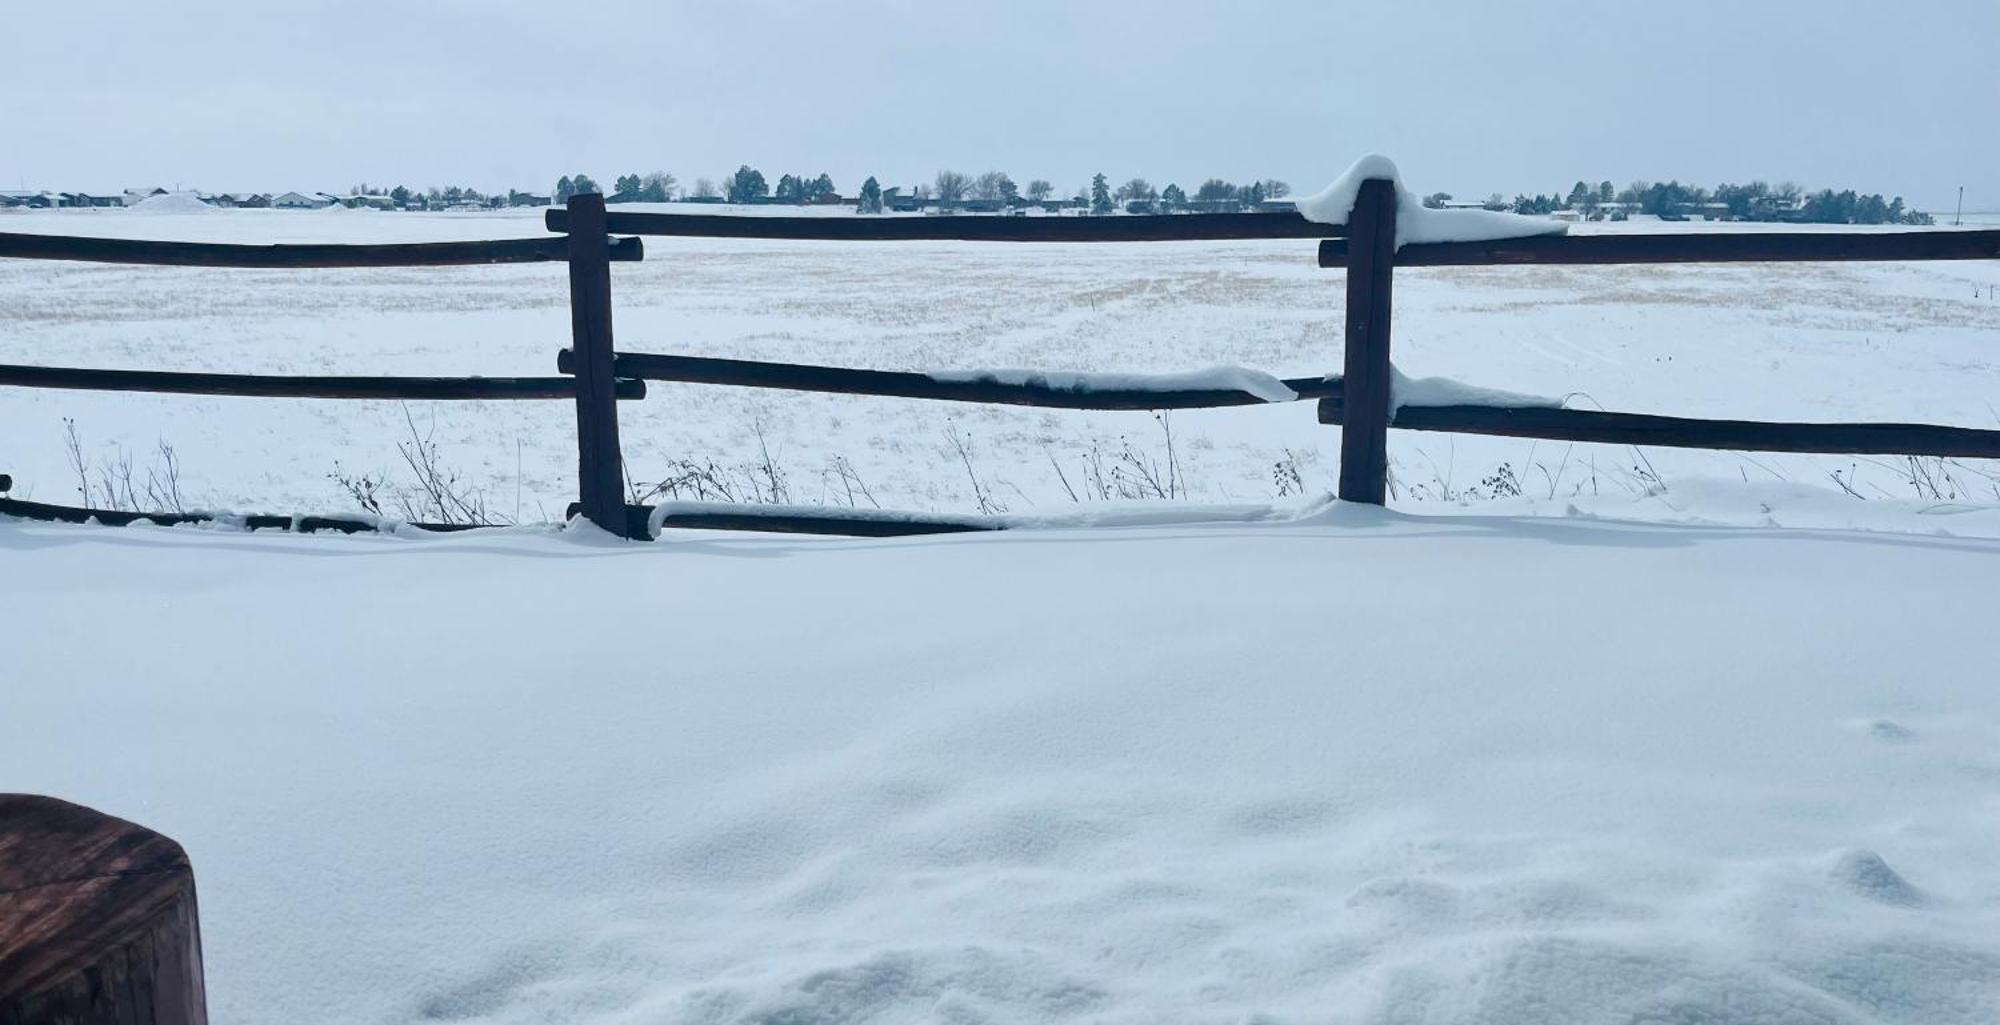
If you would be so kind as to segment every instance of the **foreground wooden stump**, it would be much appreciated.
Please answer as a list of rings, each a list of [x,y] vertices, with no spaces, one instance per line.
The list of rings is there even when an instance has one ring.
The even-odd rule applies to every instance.
[[[141,826],[54,798],[0,793],[0,1025],[207,1025],[194,879],[181,845]]]

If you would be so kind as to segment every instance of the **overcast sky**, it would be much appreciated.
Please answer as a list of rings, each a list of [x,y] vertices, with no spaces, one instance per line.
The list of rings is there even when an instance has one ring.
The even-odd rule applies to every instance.
[[[396,3],[80,2],[13,12],[0,45],[0,185],[105,190],[158,183],[220,191],[342,190],[359,183],[549,189],[558,174],[669,171],[686,183],[749,163],[767,174],[828,172],[848,194],[870,173],[891,184],[925,181],[941,168],[1048,179],[1070,191],[1096,172],[1191,187],[1205,177],[1285,179],[1310,192],[1368,151],[1394,156],[1412,188],[1477,195],[1566,189],[1576,179],[1786,180],[1904,195],[1917,206],[1948,211],[1961,184],[1969,207],[2000,208],[2000,0],[1787,0],[1308,2],[821,3],[738,0],[697,3],[405,0]]]

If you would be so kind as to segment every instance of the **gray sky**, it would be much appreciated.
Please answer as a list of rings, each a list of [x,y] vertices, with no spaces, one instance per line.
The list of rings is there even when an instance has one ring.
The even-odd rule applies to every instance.
[[[1470,194],[1565,189],[1576,179],[1780,180],[1906,195],[1917,206],[1948,211],[1961,184],[1969,207],[2000,208],[2000,0],[1787,0],[1318,2],[815,3],[762,0],[686,3],[421,0],[302,3],[84,1],[10,23],[0,46],[0,185],[109,190],[152,183],[223,190],[343,189],[357,183],[549,188],[560,173],[674,172],[684,183],[750,163],[767,173],[827,171],[848,194],[871,172],[888,184],[916,182],[945,167],[972,173],[996,168],[1072,190],[1095,171],[1191,187],[1204,177],[1278,177],[1311,192],[1371,150],[1394,156],[1412,188]]]

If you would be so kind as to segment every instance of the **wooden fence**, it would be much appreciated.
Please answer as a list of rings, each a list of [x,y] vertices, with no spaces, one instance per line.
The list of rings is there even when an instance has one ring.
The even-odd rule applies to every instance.
[[[1079,217],[777,217],[608,212],[600,195],[579,195],[546,215],[550,238],[401,245],[248,246],[0,234],[0,257],[219,267],[304,268],[435,266],[557,261],[568,263],[572,345],[558,354],[556,378],[298,377],[0,365],[0,386],[340,399],[574,399],[577,417],[579,499],[570,512],[624,537],[646,537],[654,526],[891,535],[999,528],[998,521],[962,517],[857,515],[835,510],[784,512],[642,507],[627,502],[616,402],[643,399],[648,380],[1077,409],[1185,409],[1263,404],[1269,397],[1225,387],[1162,388],[1020,381],[619,351],[614,338],[610,263],[643,260],[641,235],[855,242],[942,241],[1037,243],[1319,239],[1319,266],[1345,269],[1345,350],[1341,374],[1285,380],[1296,400],[1317,399],[1319,421],[1342,426],[1338,496],[1347,501],[1383,504],[1388,474],[1386,435],[1390,428],[1603,443],[1795,452],[2000,458],[2000,431],[1911,423],[1805,423],[1696,419],[1634,413],[1479,405],[1395,405],[1391,393],[1391,327],[1395,268],[1488,265],[1964,260],[2000,259],[2000,231],[1712,233],[1545,236],[1481,242],[1396,244],[1397,190],[1390,180],[1364,181],[1345,228],[1316,224],[1294,213]],[[139,514],[0,499],[0,514],[104,523],[201,520],[208,514]],[[365,518],[256,516],[245,524],[308,530],[371,530]]]

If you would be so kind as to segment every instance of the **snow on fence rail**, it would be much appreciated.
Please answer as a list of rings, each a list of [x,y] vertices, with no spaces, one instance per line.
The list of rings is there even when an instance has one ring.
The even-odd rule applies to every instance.
[[[1279,380],[1259,374],[1260,381],[1238,381],[1253,372],[1221,367],[1219,372],[1178,375],[1068,375],[1060,373],[978,371],[951,373],[898,372],[662,354],[616,353],[612,364],[618,378],[726,385],[777,389],[1088,410],[1149,410],[1206,408],[1286,402],[1337,394],[1339,381],[1317,376]],[[565,348],[558,356],[558,370],[570,374],[576,364],[574,351]],[[1271,393],[1273,387],[1290,393],[1282,397]]]
[[[572,345],[558,352],[559,378],[313,378],[0,366],[0,385],[322,398],[574,398],[577,411],[580,498],[571,511],[618,535],[645,538],[665,526],[877,535],[999,529],[986,519],[928,514],[636,506],[626,503],[616,402],[644,398],[644,380],[1080,409],[1189,409],[1317,399],[1320,422],[1342,426],[1339,498],[1382,505],[1387,473],[1388,428],[1576,441],[1719,449],[2000,458],[2000,431],[1906,423],[1795,423],[1681,418],[1513,402],[1465,388],[1400,398],[1389,351],[1394,269],[1399,266],[2000,259],[2000,231],[1830,232],[1569,236],[1546,224],[1520,219],[1518,238],[1490,213],[1458,232],[1446,211],[1417,211],[1386,160],[1371,158],[1293,213],[1074,218],[965,216],[821,218],[608,212],[600,195],[580,195],[546,216],[556,238],[410,245],[249,246],[0,235],[0,257],[244,267],[372,267],[567,261],[571,287]],[[609,263],[644,258],[639,238],[614,238],[613,231],[644,235],[834,241],[1104,242],[1316,238],[1319,266],[1346,268],[1345,351],[1341,374],[1282,380],[1238,369],[1163,375],[1106,375],[1032,371],[903,372],[616,351]],[[148,515],[0,500],[0,513],[69,520],[181,522],[226,519],[212,514]],[[367,517],[238,517],[245,525],[338,530],[376,529]]]

